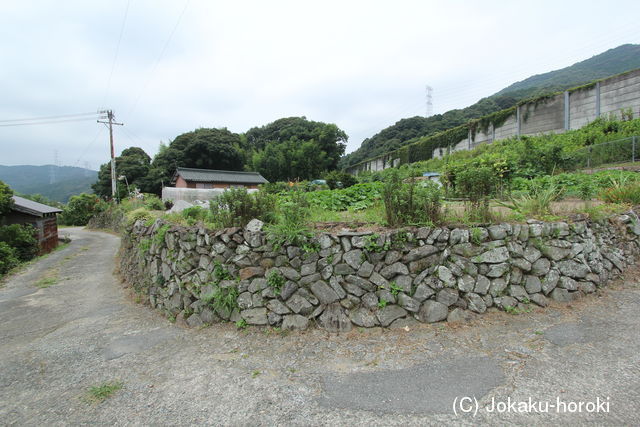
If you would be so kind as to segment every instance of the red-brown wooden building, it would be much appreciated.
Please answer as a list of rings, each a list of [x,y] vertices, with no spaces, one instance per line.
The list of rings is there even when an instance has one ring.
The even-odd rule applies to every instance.
[[[60,209],[39,203],[17,196],[13,196],[14,203],[9,213],[4,216],[3,221],[5,225],[20,224],[31,224],[36,230],[40,248],[40,254],[49,252],[55,248],[58,244],[57,214],[62,212]]]

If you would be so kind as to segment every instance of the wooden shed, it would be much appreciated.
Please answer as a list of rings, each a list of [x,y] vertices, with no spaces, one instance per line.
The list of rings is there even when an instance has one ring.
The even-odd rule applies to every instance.
[[[21,224],[31,224],[37,231],[37,236],[40,247],[40,254],[47,253],[54,249],[58,244],[57,214],[63,212],[59,209],[17,196],[13,196],[14,203],[9,213],[4,216],[4,225]]]

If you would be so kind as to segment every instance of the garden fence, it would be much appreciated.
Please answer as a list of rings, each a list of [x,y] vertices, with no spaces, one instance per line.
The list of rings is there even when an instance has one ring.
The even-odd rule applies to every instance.
[[[577,168],[583,169],[585,168],[589,169],[609,165],[617,165],[623,163],[634,163],[639,160],[640,156],[640,137],[636,136],[626,138],[588,146],[576,151],[573,155]]]

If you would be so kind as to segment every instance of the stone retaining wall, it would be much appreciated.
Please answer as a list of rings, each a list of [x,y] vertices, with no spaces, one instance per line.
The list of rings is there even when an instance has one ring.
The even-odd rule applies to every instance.
[[[191,326],[227,321],[303,330],[313,323],[329,331],[349,331],[352,327],[401,326],[416,320],[422,322],[455,321],[495,308],[509,311],[526,310],[532,304],[545,307],[550,299],[566,302],[595,291],[632,264],[639,251],[640,222],[634,212],[596,222],[582,221],[549,223],[503,224],[468,229],[447,227],[405,229],[380,234],[352,232],[318,235],[307,245],[276,248],[268,243],[260,221],[254,220],[244,229],[237,228],[214,231],[197,226],[185,227],[168,224],[159,219],[149,227],[139,220],[122,239],[121,272],[124,280],[146,296],[152,306],[184,320]],[[226,305],[218,303],[225,295]]]

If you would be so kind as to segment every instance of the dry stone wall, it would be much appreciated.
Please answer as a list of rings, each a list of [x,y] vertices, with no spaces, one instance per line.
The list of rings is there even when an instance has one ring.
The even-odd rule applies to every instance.
[[[184,320],[191,326],[227,321],[276,326],[288,329],[303,329],[313,324],[332,332],[348,331],[353,327],[402,326],[415,321],[425,322],[456,321],[494,309],[525,310],[532,304],[545,307],[550,299],[567,302],[595,291],[632,264],[639,252],[640,223],[634,211],[598,222],[579,221],[547,223],[532,221],[526,224],[500,224],[476,228],[426,227],[378,233],[348,232],[318,235],[307,245],[275,248],[268,242],[260,221],[254,220],[244,229],[236,228],[213,231],[199,226],[185,227],[168,224],[160,220],[148,226],[139,220],[122,239],[121,272],[124,280],[146,296],[153,307]]]

